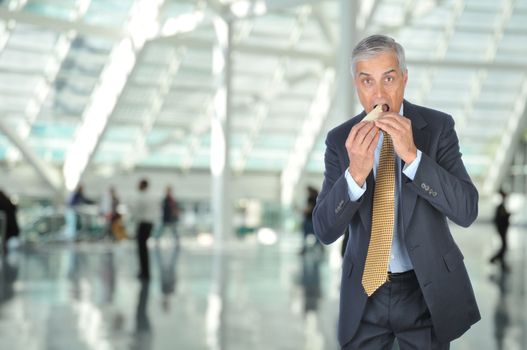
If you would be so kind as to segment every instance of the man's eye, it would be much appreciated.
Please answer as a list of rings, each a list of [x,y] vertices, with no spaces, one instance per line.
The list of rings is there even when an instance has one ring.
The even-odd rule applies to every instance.
[[[372,82],[371,79],[366,79],[362,81],[364,82],[363,83],[366,85],[371,85]]]
[[[393,82],[394,80],[394,78],[390,76],[388,76],[387,78],[386,76],[386,81],[389,82]]]

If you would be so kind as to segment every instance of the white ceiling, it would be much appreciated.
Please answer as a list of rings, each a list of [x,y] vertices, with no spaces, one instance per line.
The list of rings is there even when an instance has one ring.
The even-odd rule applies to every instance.
[[[68,157],[86,126],[90,106],[99,104],[101,86],[113,88],[115,98],[99,136],[91,135],[94,147],[85,167],[93,173],[100,169],[156,169],[203,172],[209,170],[211,105],[215,90],[212,68],[212,48],[215,38],[212,20],[217,12],[232,19],[246,11],[250,14],[233,22],[232,68],[231,163],[237,174],[281,174],[287,166],[326,70],[334,68],[338,51],[340,11],[338,1],[259,0],[247,5],[245,0],[213,1],[163,0],[153,23],[160,29],[149,36],[143,46],[138,44],[129,72],[114,60],[116,47],[127,37],[133,35],[130,23],[137,0],[2,0],[0,4],[0,123],[0,162],[14,171],[31,163],[44,171],[56,171],[59,184]],[[410,78],[407,89],[407,99],[452,114],[456,121],[465,163],[479,186],[493,187],[502,174],[490,165],[506,165],[514,136],[525,127],[527,88],[527,0],[448,0],[442,1],[378,0],[362,1],[356,24],[361,35],[380,32],[395,36],[406,49]],[[323,172],[324,139],[327,131],[349,117],[337,114],[337,108],[330,108],[320,127],[314,134],[314,147],[301,171],[318,174]],[[122,87],[103,74],[112,64],[126,79]],[[183,28],[180,24],[194,21],[195,27]],[[40,162],[30,159],[32,153]]]

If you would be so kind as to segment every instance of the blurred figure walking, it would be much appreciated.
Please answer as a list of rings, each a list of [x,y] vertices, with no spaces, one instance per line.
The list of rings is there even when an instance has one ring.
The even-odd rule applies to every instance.
[[[67,204],[67,208],[65,213],[65,217],[66,225],[65,232],[67,239],[72,240],[77,240],[77,231],[82,228],[86,225],[86,220],[81,220],[81,215],[84,206],[93,204],[96,202],[89,198],[84,195],[84,188],[82,184],[79,184],[78,186],[68,199]]]
[[[137,242],[139,262],[139,272],[138,277],[142,280],[147,280],[150,278],[149,257],[147,245],[147,241],[151,234],[154,222],[157,216],[155,208],[157,207],[152,199],[148,190],[149,186],[148,180],[142,179],[139,183],[138,191],[139,191],[133,211],[133,218],[137,224],[136,238]]]
[[[0,189],[0,212],[3,212],[5,218],[2,218],[3,222],[1,227],[5,228],[5,232],[0,232],[3,235],[0,237],[2,245],[2,253],[7,254],[8,250],[8,242],[11,238],[19,236],[19,228],[16,215],[17,207],[5,193]]]
[[[122,215],[119,213],[118,208],[120,201],[115,188],[112,186],[107,193],[105,193],[101,201],[101,213],[106,220],[106,235],[116,240],[121,240],[127,237],[122,219]]]
[[[508,230],[510,223],[510,213],[507,209],[505,205],[507,197],[507,192],[500,190],[501,201],[500,202],[496,209],[494,219],[493,221],[501,240],[501,246],[495,254],[490,260],[491,263],[497,263],[501,264],[501,267],[505,269],[509,269],[508,268],[505,261],[505,257],[507,250],[507,236]]]
[[[179,219],[179,205],[174,196],[171,186],[167,186],[165,196],[162,202],[162,222],[157,231],[156,238],[159,239],[165,230],[169,229],[172,233],[177,245],[179,242],[179,236],[177,230],[177,226]]]
[[[312,217],[312,213],[315,206],[318,195],[318,190],[311,186],[307,186],[307,193],[306,204],[303,210],[303,225],[302,223],[303,231],[303,235],[302,248],[299,254],[305,254],[307,250],[309,237],[311,237],[315,240],[315,244],[319,247],[322,248],[320,243],[314,234],[314,230]]]

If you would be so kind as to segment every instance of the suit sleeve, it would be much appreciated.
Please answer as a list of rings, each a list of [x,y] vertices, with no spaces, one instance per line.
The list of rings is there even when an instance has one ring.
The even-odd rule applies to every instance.
[[[323,185],[313,212],[313,221],[315,233],[319,240],[325,244],[329,244],[335,241],[342,235],[360,206],[362,202],[362,198],[355,202],[350,200],[348,192],[348,187],[337,153],[337,149],[331,141],[329,134],[326,140],[326,148],[324,160],[325,164],[324,180]]]
[[[454,121],[449,115],[440,135],[435,159],[423,152],[421,160],[413,181],[409,181],[406,185],[427,201],[451,220],[460,226],[467,227],[475,220],[478,214],[478,193],[469,176],[462,161],[457,134],[454,129]]]

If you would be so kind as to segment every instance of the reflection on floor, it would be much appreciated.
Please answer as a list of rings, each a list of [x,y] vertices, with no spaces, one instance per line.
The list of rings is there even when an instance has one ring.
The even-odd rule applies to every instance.
[[[201,245],[189,238],[183,240],[178,249],[168,238],[158,243],[150,242],[152,278],[148,283],[137,280],[137,261],[134,242],[118,244],[107,242],[48,245],[11,255],[0,264],[0,349],[82,349],[307,349],[337,349],[335,336],[339,280],[338,249],[333,253],[327,247],[323,253],[314,250],[299,256],[299,234],[287,234],[274,246],[263,246],[250,239],[229,244],[221,252]],[[510,234],[509,273],[486,261],[499,242],[492,226],[477,223],[469,229],[454,228],[456,239],[462,248],[484,318],[462,338],[451,345],[453,350],[484,349],[527,349],[525,300],[527,248],[524,229],[512,228]]]

